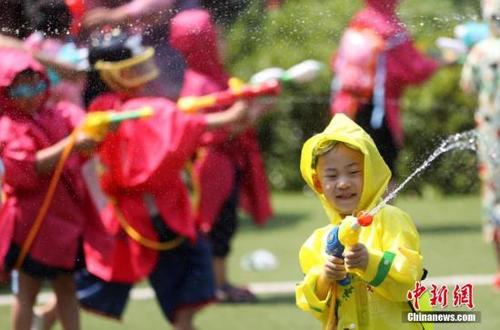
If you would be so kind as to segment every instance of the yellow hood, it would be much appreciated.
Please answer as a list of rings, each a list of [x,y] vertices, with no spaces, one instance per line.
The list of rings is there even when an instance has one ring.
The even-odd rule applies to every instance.
[[[330,204],[322,193],[320,193],[315,189],[312,178],[315,171],[312,167],[313,153],[318,145],[330,140],[333,141],[343,142],[355,147],[364,154],[364,174],[363,189],[359,205],[356,211],[366,210],[370,210],[380,201],[382,196],[386,189],[391,176],[391,173],[370,136],[359,126],[349,118],[343,114],[336,114],[323,132],[315,135],[307,140],[302,149],[300,168],[303,177],[306,182],[315,192],[319,197],[332,223],[337,224],[342,220],[341,216]]]

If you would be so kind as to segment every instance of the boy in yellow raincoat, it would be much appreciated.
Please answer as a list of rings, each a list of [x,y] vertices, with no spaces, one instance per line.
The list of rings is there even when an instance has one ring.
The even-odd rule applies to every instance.
[[[328,256],[325,251],[327,235],[344,217],[371,210],[380,202],[391,176],[391,172],[383,160],[373,141],[365,131],[343,114],[337,114],[323,132],[312,137],[304,144],[301,157],[301,171],[304,179],[319,197],[330,220],[330,224],[314,231],[300,249],[300,264],[306,278],[296,287],[296,301],[298,306],[321,320],[324,329],[423,329],[422,323],[403,323],[403,313],[412,310],[408,302],[407,294],[423,276],[422,257],[419,252],[419,235],[409,215],[394,206],[385,205],[375,214],[372,224],[360,229],[359,243],[344,251],[344,259]],[[345,278],[347,271],[351,276],[351,283],[344,287],[336,282]]]

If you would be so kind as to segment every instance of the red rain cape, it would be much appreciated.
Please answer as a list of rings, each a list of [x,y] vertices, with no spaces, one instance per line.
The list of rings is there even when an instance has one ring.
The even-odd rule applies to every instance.
[[[157,208],[169,228],[176,233],[190,239],[196,239],[196,227],[190,204],[188,191],[181,177],[181,173],[186,163],[195,152],[202,134],[206,128],[205,117],[198,115],[187,115],[177,110],[174,103],[164,98],[145,97],[126,100],[114,94],[99,96],[91,105],[91,110],[114,109],[118,111],[136,109],[145,106],[152,106],[155,115],[151,118],[123,122],[116,132],[110,132],[100,148],[99,154],[104,170],[101,179],[103,189],[115,202],[114,206],[110,203],[102,213],[108,232],[115,237],[115,246],[112,258],[106,260],[92,259],[93,263],[101,269],[98,276],[106,280],[134,283],[148,275],[157,263],[158,251],[142,245],[127,235],[122,229],[117,217],[121,214],[132,227],[144,237],[157,242],[157,234],[152,225],[150,214],[144,202],[144,194],[152,195]]]
[[[5,48],[0,50],[1,63],[0,70],[0,153],[6,169],[5,181],[3,187],[6,197],[0,213],[0,260],[4,260],[5,255],[11,243],[21,246],[29,233],[46,193],[50,175],[39,175],[35,169],[35,156],[38,151],[54,144],[67,136],[82,119],[84,114],[81,109],[71,104],[62,102],[51,108],[43,106],[35,116],[29,116],[20,109],[15,109],[6,94],[6,90],[17,74],[27,69],[31,69],[45,76],[44,68],[25,52]],[[74,267],[79,248],[82,243],[86,254],[91,253],[100,258],[105,257],[111,248],[111,240],[105,234],[104,228],[92,203],[80,172],[82,164],[85,160],[74,153],[67,161],[52,201],[38,233],[29,251],[31,258],[47,266],[69,269]]]
[[[240,169],[240,203],[243,207],[253,218],[255,223],[263,224],[272,216],[272,212],[265,171],[258,144],[255,131],[252,127],[235,138],[230,139],[228,133],[223,131],[205,133],[203,140],[206,147],[201,150],[193,168],[193,177],[199,188],[198,203],[198,221],[204,230],[209,230],[219,214],[233,187],[236,169]],[[218,54],[216,31],[207,11],[194,9],[184,11],[173,18],[171,25],[170,38],[171,45],[178,49],[184,56],[188,65],[185,75],[181,96],[198,96],[228,89],[228,76],[225,72]],[[209,111],[221,111],[220,107],[206,110]]]

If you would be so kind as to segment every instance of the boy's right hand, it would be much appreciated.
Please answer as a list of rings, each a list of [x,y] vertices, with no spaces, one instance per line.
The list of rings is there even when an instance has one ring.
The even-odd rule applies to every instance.
[[[327,279],[331,281],[332,282],[344,279],[347,275],[346,268],[345,269],[344,259],[333,256],[328,256],[328,258],[324,266],[324,273]]]

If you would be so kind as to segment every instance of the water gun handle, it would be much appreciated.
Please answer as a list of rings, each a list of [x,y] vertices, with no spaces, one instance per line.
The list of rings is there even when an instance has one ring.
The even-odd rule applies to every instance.
[[[183,97],[178,100],[177,105],[180,110],[189,113],[193,113],[205,108],[217,106],[223,106],[230,105],[241,99],[250,99],[261,96],[268,95],[278,95],[281,91],[281,86],[279,81],[275,80],[256,85],[244,85],[235,89],[228,89],[220,92],[198,97]]]
[[[327,237],[326,248],[326,252],[328,255],[332,255],[336,257],[343,258],[344,246],[339,239],[339,226],[335,226],[330,232]],[[343,286],[349,285],[351,281],[349,273],[344,279],[338,281],[339,284]]]
[[[326,253],[341,258],[346,246],[350,247],[358,243],[361,227],[368,226],[373,222],[373,215],[367,212],[360,212],[357,217],[351,216],[344,218],[340,225],[333,228],[327,236],[326,249]],[[351,282],[349,273],[348,276],[342,280],[339,281],[340,285],[347,285]]]
[[[98,111],[87,114],[82,125],[78,128],[84,133],[94,140],[98,141],[102,140],[108,131],[111,124],[118,124],[126,120],[144,118],[152,116],[153,112],[153,108],[149,107],[143,107],[136,110],[130,110],[121,112],[109,111]]]

